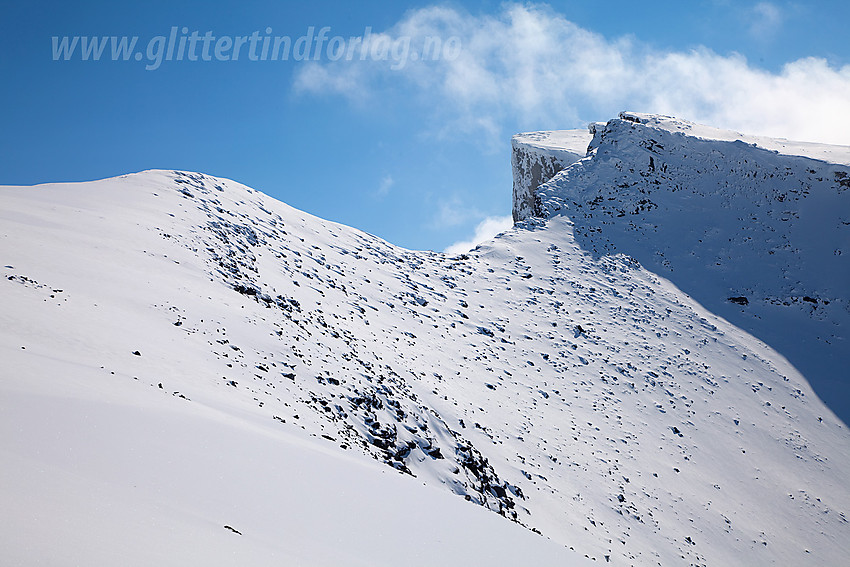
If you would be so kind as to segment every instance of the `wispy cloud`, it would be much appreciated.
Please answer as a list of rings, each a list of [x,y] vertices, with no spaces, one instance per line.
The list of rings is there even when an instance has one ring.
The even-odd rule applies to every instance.
[[[368,90],[368,86],[363,80],[363,67],[352,61],[349,66],[309,64],[301,68],[295,79],[295,87],[296,91],[315,93],[324,93],[343,94],[350,100],[354,102],[363,102]]]
[[[763,40],[767,40],[772,38],[777,34],[781,27],[784,19],[784,15],[781,9],[773,3],[767,2],[760,2],[753,7],[751,11],[752,20],[750,24],[750,32],[756,39]]]
[[[470,251],[476,246],[491,239],[500,233],[510,229],[513,225],[512,216],[487,217],[475,227],[474,234],[471,239],[457,242],[447,247],[444,252],[448,254],[458,254]]]
[[[376,191],[375,192],[375,196],[379,198],[383,198],[387,195],[394,184],[394,181],[391,175],[387,175],[382,178]]]
[[[454,195],[449,197],[440,199],[437,204],[437,210],[430,224],[433,229],[443,229],[456,227],[483,217],[484,215],[475,208],[465,204],[458,196]]]
[[[633,39],[609,39],[574,24],[547,6],[506,4],[498,15],[475,16],[452,8],[432,7],[412,11],[384,34],[394,38],[410,36],[413,44],[427,36],[459,37],[463,47],[457,58],[412,62],[394,71],[389,61],[344,61],[311,63],[299,70],[294,87],[300,92],[329,92],[357,100],[388,81],[409,85],[416,99],[432,119],[427,121],[435,132],[451,130],[501,137],[512,132],[501,131],[512,121],[567,127],[610,117],[624,109],[661,113],[752,133],[826,142],[850,144],[850,66],[834,67],[821,58],[806,58],[790,62],[776,73],[756,68],[740,55],[720,55],[706,48],[680,52],[655,50]],[[753,30],[765,32],[783,23],[782,11],[765,1],[754,8]]]

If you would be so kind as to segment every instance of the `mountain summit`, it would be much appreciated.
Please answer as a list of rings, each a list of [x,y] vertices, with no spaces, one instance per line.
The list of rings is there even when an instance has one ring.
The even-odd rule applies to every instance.
[[[591,124],[588,133],[577,131],[532,133],[514,136],[514,216],[517,220],[558,215],[571,219],[578,244],[596,257],[620,253],[627,254],[658,275],[667,278],[709,310],[763,340],[791,361],[845,422],[850,422],[850,349],[848,345],[850,322],[850,190],[850,147],[796,142],[744,135],[661,116],[625,112],[607,123]],[[584,143],[587,151],[578,155]]]
[[[839,565],[850,551],[846,473],[850,464],[850,437],[845,426],[816,396],[792,355],[710,307],[715,304],[763,317],[773,308],[830,333],[811,340],[834,346],[845,335],[846,299],[836,281],[813,278],[808,270],[843,265],[820,253],[809,262],[805,237],[814,218],[803,205],[817,200],[830,215],[841,215],[843,168],[820,157],[793,157],[654,117],[626,114],[585,134],[537,134],[514,139],[516,227],[463,256],[409,251],[362,232],[310,216],[233,181],[188,172],[149,171],[96,182],[1,188],[3,289],[0,399],[3,428],[2,545],[10,564],[266,564],[333,565],[535,564],[702,565]],[[754,191],[754,176],[780,174],[779,199]],[[748,243],[769,234],[770,259],[744,255]],[[771,303],[795,279],[808,300]],[[714,303],[701,299],[728,283],[741,278]],[[649,250],[676,235],[654,264]],[[755,225],[728,220],[764,211]],[[705,179],[729,182],[713,193]],[[717,157],[715,147],[738,152]],[[718,269],[703,263],[718,255]]]

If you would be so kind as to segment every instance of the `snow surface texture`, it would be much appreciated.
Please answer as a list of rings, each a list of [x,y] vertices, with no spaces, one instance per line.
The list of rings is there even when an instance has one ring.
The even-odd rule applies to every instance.
[[[556,176],[534,192],[532,211],[524,202],[515,202],[514,212],[517,217],[564,215],[574,223],[577,242],[596,257],[618,253],[628,254],[650,270],[669,279],[705,307],[768,343],[794,364],[845,423],[850,422],[850,351],[848,336],[850,322],[850,148],[753,137],[665,117],[623,112],[618,119],[589,127],[593,135],[587,157]]]
[[[589,252],[568,216],[528,220],[470,253],[458,256],[404,250],[360,231],[312,217],[237,183],[194,173],[153,171],[95,182],[0,189],[0,247],[2,270],[0,418],[3,427],[0,538],[5,564],[166,565],[204,564],[406,565],[659,565],[837,565],[850,554],[846,473],[850,466],[850,438],[845,427],[813,393],[805,379],[778,352],[715,315],[628,256]]]

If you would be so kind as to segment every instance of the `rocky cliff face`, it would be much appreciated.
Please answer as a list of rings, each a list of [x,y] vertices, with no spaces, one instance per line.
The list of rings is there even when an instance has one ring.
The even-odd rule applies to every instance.
[[[535,132],[515,135],[512,139],[512,154],[511,161],[513,176],[513,218],[515,222],[533,214],[535,192],[538,186],[554,177],[561,170],[584,157],[591,138],[590,132],[579,130]]]

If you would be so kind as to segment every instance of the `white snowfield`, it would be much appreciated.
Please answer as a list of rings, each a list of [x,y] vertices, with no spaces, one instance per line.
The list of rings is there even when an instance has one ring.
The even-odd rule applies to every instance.
[[[0,543],[4,565],[652,565],[841,565],[850,554],[849,433],[782,354],[703,307],[666,279],[624,254],[593,251],[568,214],[529,219],[488,243],[460,257],[405,250],[359,231],[310,216],[233,181],[185,172],[149,171],[95,182],[0,188],[0,361],[0,459]],[[541,206],[557,203],[553,182],[587,164],[587,157],[539,188]]]

